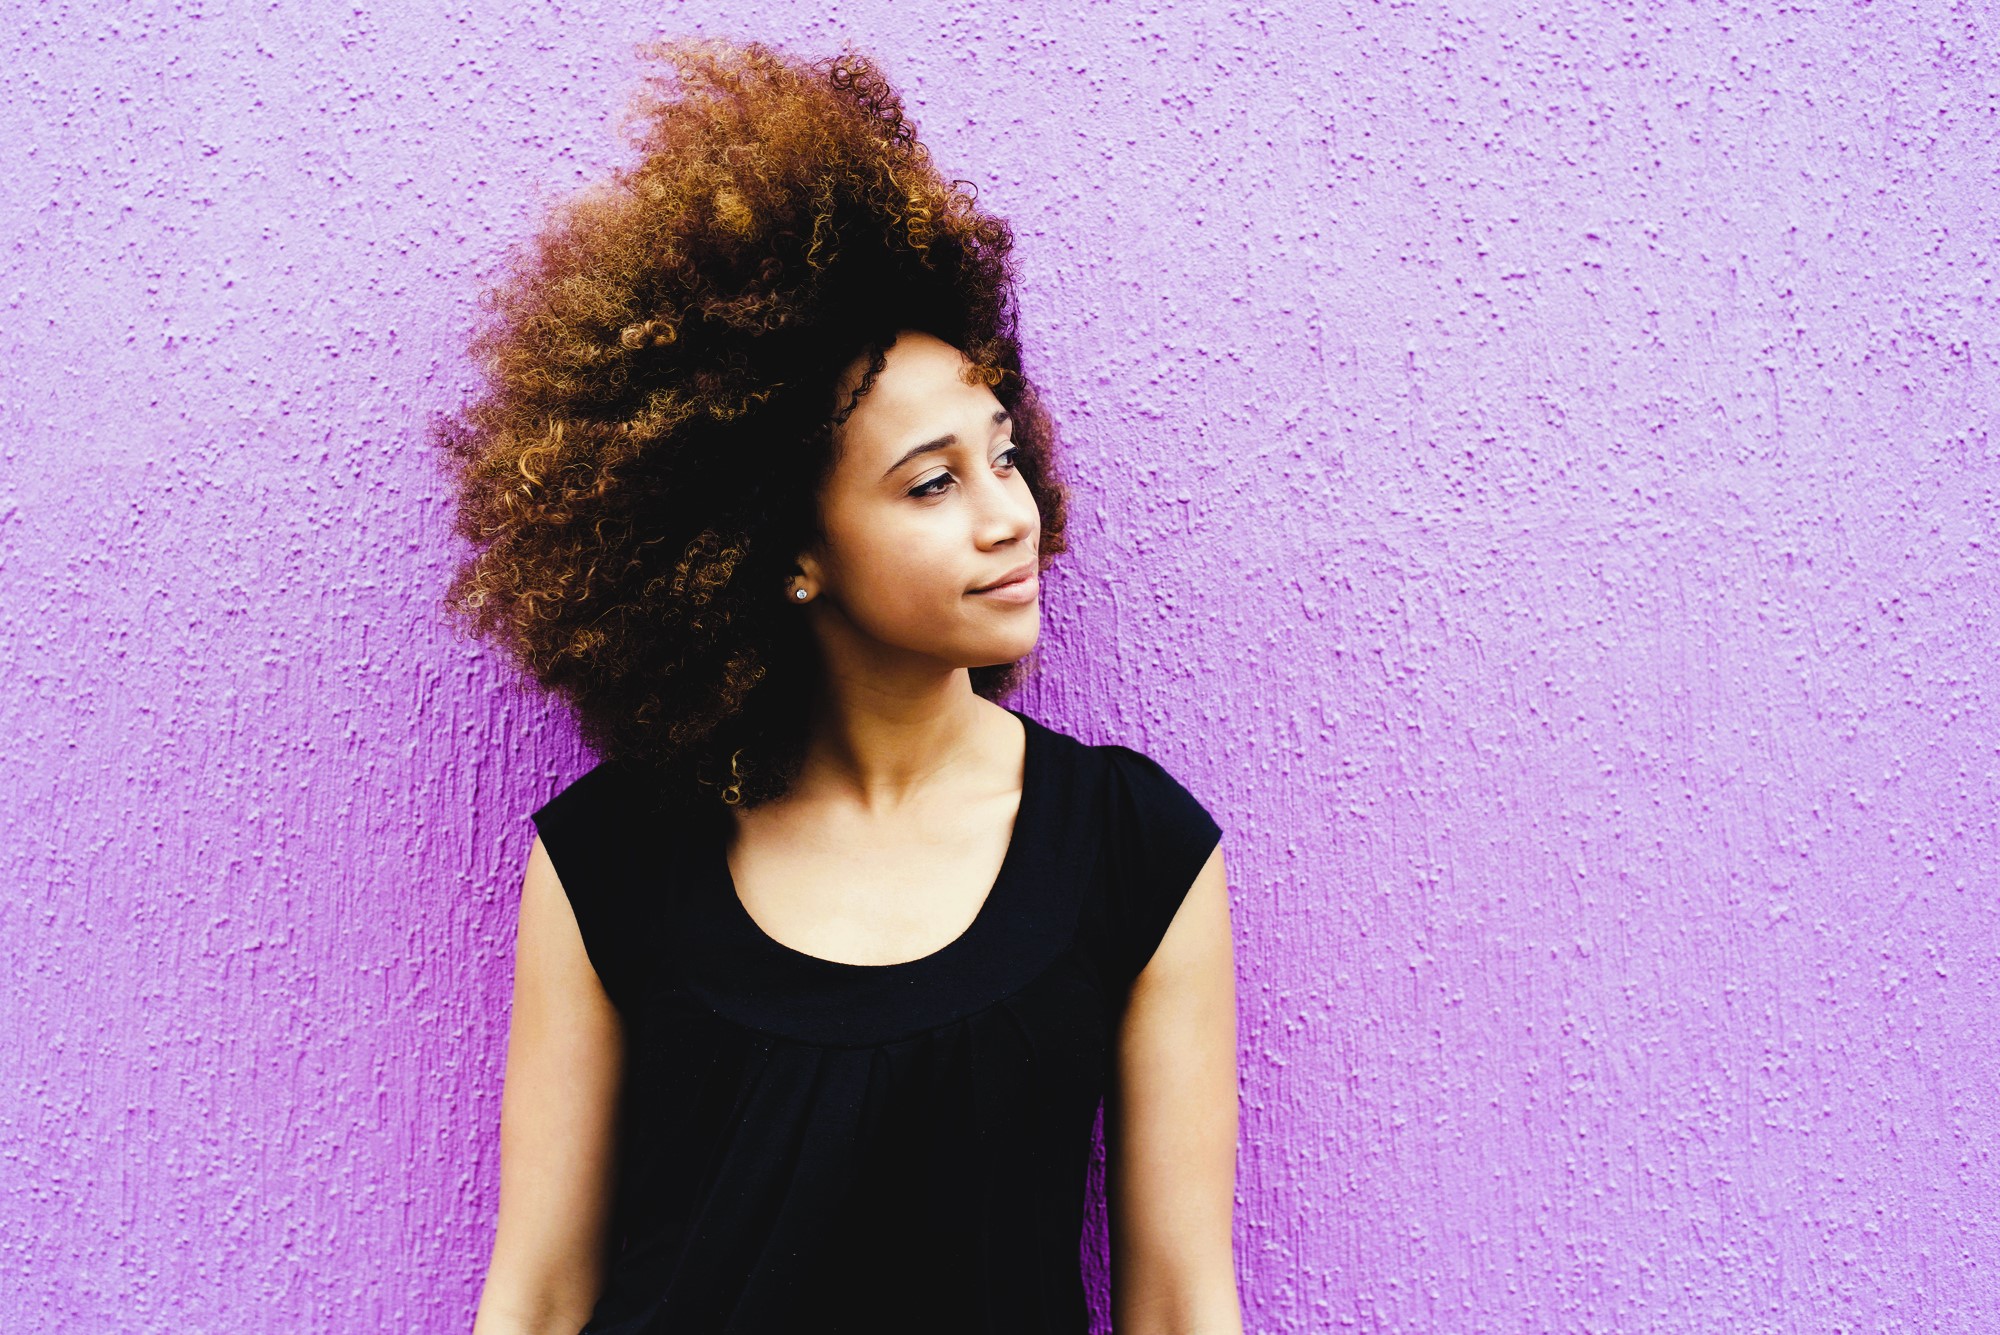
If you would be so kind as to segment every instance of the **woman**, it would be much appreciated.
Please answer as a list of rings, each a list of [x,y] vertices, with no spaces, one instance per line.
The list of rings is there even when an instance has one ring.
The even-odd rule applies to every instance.
[[[1123,745],[1088,745],[995,702],[1015,687],[1039,633],[1039,573],[1066,544],[1053,428],[1020,368],[1008,227],[938,175],[880,71],[855,53],[808,64],[758,44],[679,42],[649,48],[666,63],[640,106],[642,162],[567,206],[497,289],[476,346],[490,374],[486,393],[443,429],[469,554],[450,604],[572,705],[601,762],[540,807],[523,885],[502,1113],[499,1222],[475,1332],[1077,1332],[1088,1327],[1078,1253],[1093,1121],[1104,1101],[1114,1320],[1120,1335],[1234,1335],[1241,1330],[1231,1242],[1236,1096],[1233,964],[1219,826],[1165,768]]]

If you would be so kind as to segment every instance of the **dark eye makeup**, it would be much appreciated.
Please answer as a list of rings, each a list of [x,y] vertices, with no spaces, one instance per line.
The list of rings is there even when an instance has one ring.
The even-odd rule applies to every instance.
[[[947,471],[913,488],[906,494],[912,497],[921,499],[935,497],[943,494],[942,489],[930,490],[942,483],[952,480],[952,475]],[[1010,446],[1001,452],[1001,458],[1018,455],[1020,447]]]

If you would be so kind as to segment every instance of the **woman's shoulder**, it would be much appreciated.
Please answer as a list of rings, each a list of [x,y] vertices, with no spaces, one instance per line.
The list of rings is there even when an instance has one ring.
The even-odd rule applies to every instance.
[[[664,841],[659,826],[649,819],[643,776],[629,764],[605,758],[561,785],[531,814],[538,836],[573,910],[584,946],[609,996],[622,1011],[630,1005],[636,981],[644,970],[644,943],[659,920],[656,886]]]
[[[530,815],[546,847],[553,851],[558,845],[581,842],[599,845],[631,821],[634,804],[634,778],[627,765],[615,760],[600,760],[585,771],[558,785]]]
[[[1103,743],[1099,747],[1112,820],[1121,821],[1143,836],[1211,846],[1220,832],[1218,824],[1205,804],[1171,767],[1142,750],[1118,743]]]
[[[546,813],[566,816],[587,810],[600,809],[629,802],[636,777],[627,763],[615,758],[605,758],[597,761],[581,773],[557,785],[533,814],[538,821]]]
[[[1169,810],[1202,805],[1177,775],[1180,765],[1169,766],[1142,749],[1119,741],[1087,742],[1059,728],[1023,716],[1030,726],[1041,728],[1056,750],[1065,754],[1073,765],[1084,771],[1090,779],[1127,804]]]
[[[1172,767],[1138,746],[1116,741],[1086,742],[1060,730],[1049,729],[1057,748],[1069,752],[1081,810],[1090,811],[1097,827],[1090,842],[1102,851],[1096,880],[1108,926],[1107,944],[1114,977],[1130,980],[1150,958],[1198,872],[1217,847],[1222,834],[1219,822]]]
[[[613,757],[601,759],[559,786],[531,813],[531,820],[551,851],[557,844],[588,845],[601,853],[646,843],[674,831],[690,835],[702,832],[689,802],[672,798],[657,776],[634,762]]]

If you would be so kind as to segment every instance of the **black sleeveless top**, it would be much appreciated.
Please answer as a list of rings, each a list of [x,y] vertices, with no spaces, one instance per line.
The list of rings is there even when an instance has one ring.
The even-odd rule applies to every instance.
[[[610,1270],[584,1335],[730,1335],[952,1332],[956,1335],[1082,1335],[1089,1329],[1079,1254],[1093,1121],[1110,1076],[1111,1041],[1125,997],[1221,834],[1209,812],[1157,762],[1123,745],[1088,745],[1013,711],[1027,731],[1021,804],[999,874],[972,923],[951,943],[919,959],[887,965],[844,964],[797,952],[765,934],[741,905],[728,874],[724,822],[658,817],[635,777],[614,762],[600,762],[532,815],[573,907],[590,960],[623,1018],[626,1045]]]

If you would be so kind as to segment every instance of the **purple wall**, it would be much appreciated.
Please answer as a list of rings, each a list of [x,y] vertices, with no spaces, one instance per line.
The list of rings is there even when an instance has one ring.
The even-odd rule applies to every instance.
[[[530,809],[588,763],[565,720],[434,618],[453,551],[421,428],[472,383],[461,349],[478,287],[533,222],[535,203],[622,156],[609,128],[650,25],[766,35],[817,52],[848,35],[880,53],[940,159],[1018,226],[1031,350],[1072,441],[1076,554],[1047,587],[1047,675],[1019,704],[1060,728],[1148,749],[1206,799],[1226,827],[1240,936],[1244,1121],[1239,1239],[1249,1329],[1271,1332],[1975,1331],[2000,1308],[2000,689],[1995,60],[1990,15],[1971,7],[1380,6],[846,4],[794,5],[221,6],[15,6],[4,147],[4,444],[0,444],[0,735],[8,739],[0,924],[13,964],[0,988],[0,1330],[78,1332],[465,1331],[490,1247],[512,932]]]

